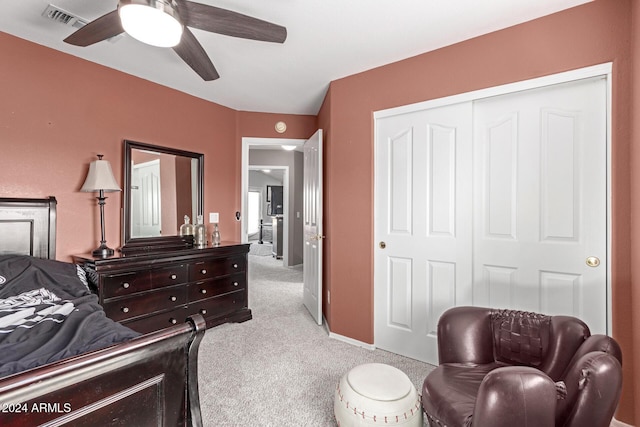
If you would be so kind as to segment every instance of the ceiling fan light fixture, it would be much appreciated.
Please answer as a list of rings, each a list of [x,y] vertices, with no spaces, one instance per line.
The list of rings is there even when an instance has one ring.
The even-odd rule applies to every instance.
[[[174,47],[180,42],[183,30],[183,26],[175,9],[175,5],[174,1],[160,0],[120,0],[119,13],[123,29],[130,35],[138,40],[147,44],[159,47]]]

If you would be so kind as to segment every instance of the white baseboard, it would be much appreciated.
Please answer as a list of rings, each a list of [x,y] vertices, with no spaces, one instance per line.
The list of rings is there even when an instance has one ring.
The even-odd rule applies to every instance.
[[[372,344],[370,344],[344,336],[337,334],[334,333],[329,331],[329,337],[349,344],[364,348],[370,350],[374,350],[377,348]]]
[[[610,427],[635,427],[615,419],[614,417],[610,425]]]
[[[323,314],[323,326],[327,334],[330,338],[363,348],[370,350],[374,350],[377,348],[372,344],[364,343],[364,342],[357,340],[338,334],[331,332],[330,328],[325,316]]]

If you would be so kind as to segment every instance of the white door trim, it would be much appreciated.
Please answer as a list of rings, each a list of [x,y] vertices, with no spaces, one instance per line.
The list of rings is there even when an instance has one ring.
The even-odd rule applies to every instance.
[[[610,62],[579,69],[522,81],[497,86],[463,93],[401,106],[374,112],[374,119],[402,114],[464,102],[473,101],[484,98],[512,93],[530,89],[535,89],[551,85],[565,83],[578,80],[600,76],[607,76],[607,81],[611,84],[612,63]]]
[[[291,145],[302,146],[306,140],[302,139],[268,138],[243,137],[241,150],[241,207],[240,211],[241,233],[241,243],[248,243],[247,232],[247,224],[245,220],[245,214],[248,203],[249,177],[249,150],[251,145],[270,146],[278,147],[282,145]],[[283,222],[284,229],[283,232],[283,265],[288,266],[288,256],[289,248],[288,239],[289,235],[288,226],[289,215],[285,215]],[[288,168],[287,166],[283,185],[284,199],[284,204],[283,208],[285,212],[288,212],[289,199]],[[269,168],[277,168],[270,165]],[[268,166],[262,166],[263,169]],[[284,166],[279,168],[286,168]]]
[[[607,187],[607,259],[611,260],[611,217],[611,199],[612,195],[611,182],[611,151],[612,71],[612,62],[601,64],[527,80],[497,86],[468,92],[445,97],[373,112],[374,124],[373,144],[374,148],[374,165],[377,164],[379,154],[377,151],[378,119],[465,102],[473,101],[484,98],[512,93],[525,90],[541,88],[547,86],[600,76],[606,77],[607,85],[607,132],[606,150],[607,154],[606,165]],[[607,264],[606,302],[607,320],[606,330],[609,335],[612,329],[612,318],[611,261]],[[378,193],[380,184],[374,169],[374,197]],[[374,207],[374,226],[377,220],[377,213]],[[374,235],[374,242],[379,242],[378,238]],[[374,317],[380,315],[374,311]],[[376,298],[374,286],[374,299]],[[376,337],[374,335],[374,346]]]

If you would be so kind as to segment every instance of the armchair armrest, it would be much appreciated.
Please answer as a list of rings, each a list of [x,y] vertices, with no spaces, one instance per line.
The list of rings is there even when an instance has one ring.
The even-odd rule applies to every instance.
[[[437,330],[439,363],[467,363],[482,364],[494,362],[493,345],[493,339],[491,325],[491,310],[486,308],[461,306],[449,309],[442,314],[439,321]]]
[[[619,402],[622,386],[622,373],[621,364],[615,356],[601,351],[592,351],[573,361],[569,367],[564,379],[567,391],[567,398],[558,402],[557,415],[558,424],[567,427],[576,427],[588,425],[594,427],[608,427]]]
[[[522,426],[555,427],[556,399],[556,390],[555,383],[547,375],[535,368],[518,366],[498,368],[488,373],[480,385],[473,414],[473,427],[505,427]]]

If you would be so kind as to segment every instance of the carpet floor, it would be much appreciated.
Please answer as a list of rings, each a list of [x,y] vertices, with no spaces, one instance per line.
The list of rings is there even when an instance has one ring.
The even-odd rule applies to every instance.
[[[250,247],[250,251],[249,254],[251,255],[264,256],[272,256],[273,245],[270,243],[266,242],[262,244],[256,243],[251,243]]]
[[[249,255],[249,304],[254,319],[243,323],[221,325],[206,331],[199,352],[199,384],[201,408],[205,427],[314,426],[336,426],[333,410],[334,391],[340,378],[353,367],[365,363],[387,363],[405,372],[420,392],[423,380],[433,366],[381,350],[369,350],[330,338],[323,327],[317,325],[303,305],[302,268],[282,268],[282,261],[266,256]]]

